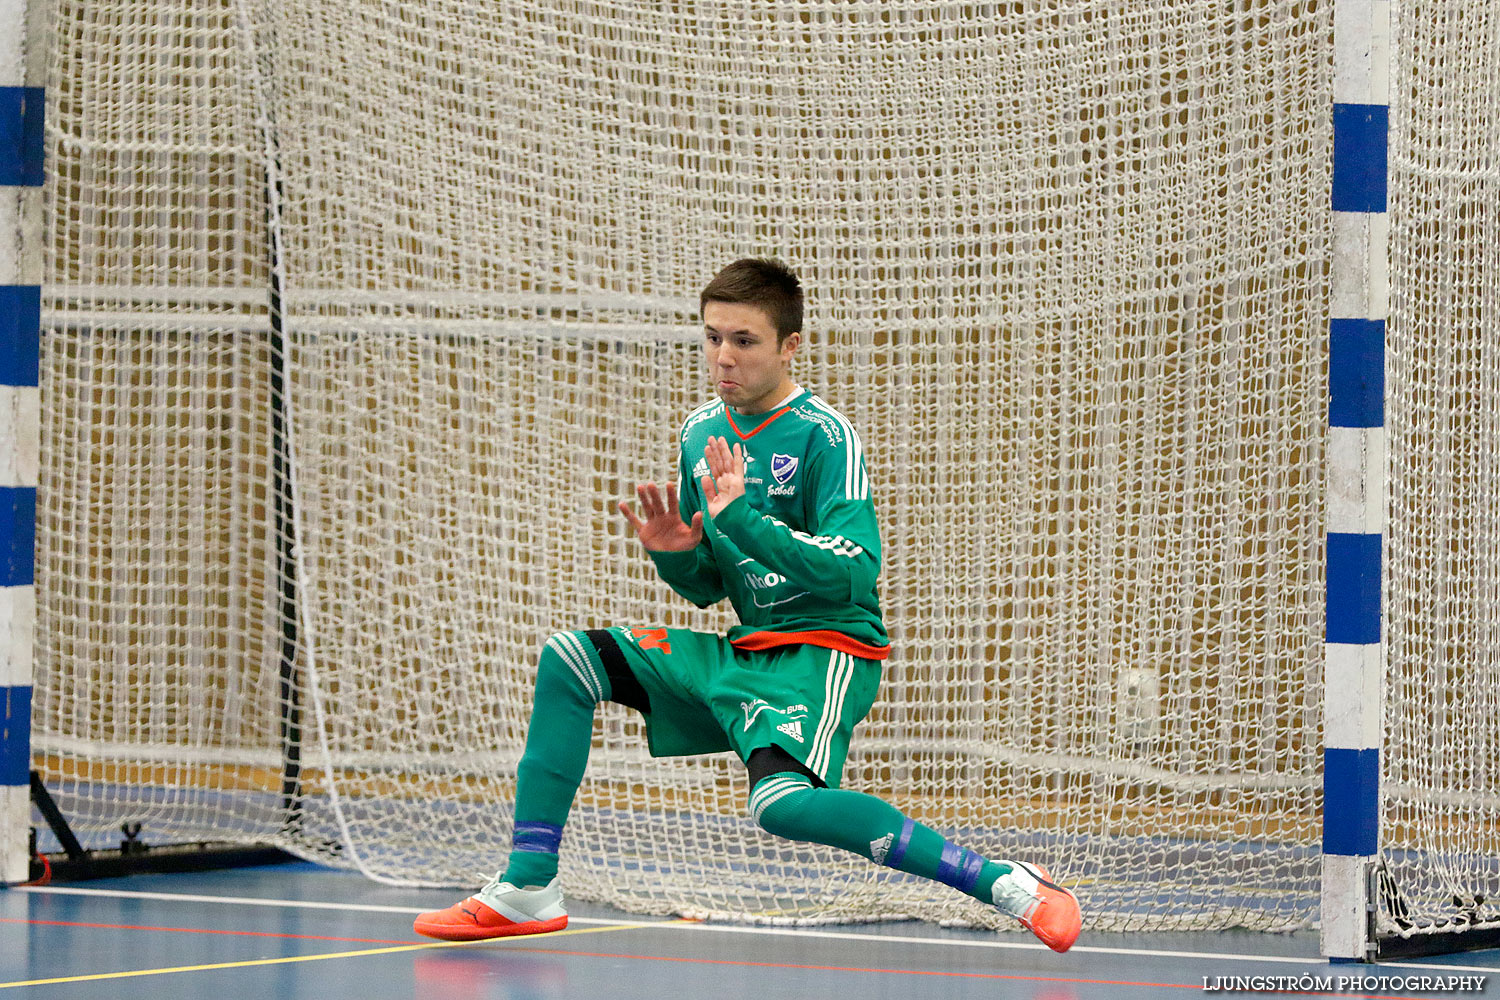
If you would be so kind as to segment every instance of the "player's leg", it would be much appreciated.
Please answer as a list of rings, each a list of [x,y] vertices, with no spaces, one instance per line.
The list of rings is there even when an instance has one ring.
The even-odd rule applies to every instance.
[[[644,693],[625,665],[609,632],[601,630],[556,633],[546,642],[538,668],[532,717],[522,757],[518,764],[513,847],[501,880],[520,887],[545,886],[556,877],[562,830],[585,773],[591,746],[597,703],[612,700],[646,713],[650,709]]]
[[[413,925],[417,933],[448,940],[470,940],[560,930],[568,922],[556,880],[561,832],[588,763],[596,704],[606,700],[620,700],[644,711],[644,695],[630,677],[608,669],[600,647],[614,644],[605,632],[567,632],[554,634],[546,641],[538,661],[532,718],[518,772],[515,827],[508,865],[484,889],[450,908],[420,915]]]
[[[818,843],[847,850],[894,869],[941,882],[1017,918],[1053,950],[1066,951],[1076,939],[1081,924],[1077,901],[1068,890],[1052,882],[1045,868],[1016,861],[989,860],[913,820],[879,798],[855,791],[819,787],[807,770],[778,746],[754,750],[748,763],[753,784],[748,806],[757,823],[769,832],[786,839]]]
[[[1011,860],[990,860],[951,841],[874,796],[837,789],[853,727],[870,711],[878,685],[879,665],[838,651],[803,645],[747,659],[732,681],[742,689],[760,692],[755,699],[740,698],[748,705],[742,725],[730,724],[730,733],[751,771],[750,811],[759,824],[774,835],[846,849],[892,868],[942,882],[1017,918],[1053,949],[1064,952],[1077,937],[1080,921],[1077,900],[1039,866]]]

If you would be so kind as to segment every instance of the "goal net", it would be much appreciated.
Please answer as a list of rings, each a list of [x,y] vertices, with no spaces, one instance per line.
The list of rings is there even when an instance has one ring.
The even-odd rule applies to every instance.
[[[79,831],[95,842],[139,821],[143,839],[258,841],[400,884],[471,886],[504,863],[536,654],[551,630],[632,623],[725,629],[726,611],[696,612],[660,583],[612,507],[638,482],[672,477],[678,423],[707,393],[698,344],[697,291],[720,265],[746,254],[785,258],[809,288],[808,347],[795,376],[849,416],[862,435],[886,551],[880,588],[895,647],[873,715],[857,731],[845,781],[988,855],[1042,860],[1078,888],[1092,928],[1303,927],[1315,918],[1319,864],[1331,27],[1326,5],[1290,0],[745,3],[637,0],[56,2],[51,100],[34,761]],[[771,839],[747,817],[744,769],[729,757],[651,760],[632,714],[607,705],[561,853],[568,892],[632,909],[776,921],[906,916],[996,925],[996,916],[965,897],[838,852]],[[1463,551],[1443,577],[1466,606],[1496,594]],[[1495,312],[1492,263],[1487,305],[1431,323],[1448,344]],[[1475,213],[1454,229],[1413,232],[1420,245],[1478,237],[1497,221]],[[1493,448],[1474,447],[1471,486],[1493,491]],[[1470,287],[1434,271],[1434,294]]]
[[[1386,882],[1377,913],[1378,931],[1410,940],[1500,926],[1500,652],[1500,254],[1492,235],[1500,231],[1500,9],[1493,4],[1424,0],[1400,5],[1395,47],[1402,52],[1400,85],[1392,87],[1390,154],[1392,292],[1388,339],[1389,514],[1386,613],[1387,659],[1382,787],[1381,856]]]

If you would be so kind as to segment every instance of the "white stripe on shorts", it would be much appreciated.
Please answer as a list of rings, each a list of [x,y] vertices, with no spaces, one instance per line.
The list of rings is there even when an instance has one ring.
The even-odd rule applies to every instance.
[[[827,781],[825,772],[829,764],[832,740],[838,731],[843,709],[843,702],[853,675],[852,659],[849,655],[833,649],[825,679],[825,702],[821,719],[811,748],[806,766],[821,778]]]

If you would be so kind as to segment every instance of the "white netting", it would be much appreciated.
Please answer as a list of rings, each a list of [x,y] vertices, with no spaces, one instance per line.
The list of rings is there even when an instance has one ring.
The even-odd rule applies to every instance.
[[[1093,927],[1299,926],[1317,900],[1330,23],[1325,7],[1292,0],[965,3],[827,0],[790,4],[573,0],[188,4],[60,0],[48,129],[50,241],[36,750],[47,779],[88,832],[144,820],[147,836],[257,838],[396,881],[468,884],[503,862],[535,653],[550,630],[615,623],[726,624],[671,597],[612,511],[634,482],[671,476],[676,425],[705,392],[695,338],[697,289],[722,263],[750,253],[783,256],[810,288],[810,349],[797,374],[860,428],[885,536],[883,596],[896,648],[875,713],[857,732],[846,784],[879,795],[987,855],[1039,858],[1078,886]],[[610,707],[563,848],[568,889],[634,909],[809,920],[891,915],[996,922],[967,898],[830,850],[794,847],[761,834],[745,814],[743,769],[727,758],[653,762],[624,710]],[[291,477],[278,476],[268,271],[277,256]],[[283,599],[295,605],[297,735],[282,732]],[[277,496],[295,501],[296,593],[284,593]],[[304,764],[295,812],[282,807],[286,745]]]
[[[1494,901],[1500,897],[1500,248],[1500,7],[1493,3],[1419,1],[1401,4],[1396,44],[1402,53],[1393,87],[1391,142],[1392,295],[1388,337],[1389,537],[1382,855],[1400,896],[1383,898],[1379,915],[1383,931],[1422,933],[1500,920]]]

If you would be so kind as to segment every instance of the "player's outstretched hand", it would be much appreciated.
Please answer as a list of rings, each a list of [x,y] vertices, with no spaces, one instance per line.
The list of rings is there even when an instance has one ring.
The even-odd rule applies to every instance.
[[[701,484],[709,516],[714,517],[734,500],[745,493],[745,465],[742,446],[736,442],[732,450],[724,437],[710,437],[705,450],[705,458],[711,475],[702,477]]]
[[[627,502],[619,502],[618,508],[632,527],[646,549],[650,551],[687,551],[693,549],[702,538],[702,512],[694,512],[691,524],[684,523],[679,513],[677,488],[675,484],[667,484],[665,501],[656,483],[638,484],[636,491],[641,504],[644,520],[636,515]]]

